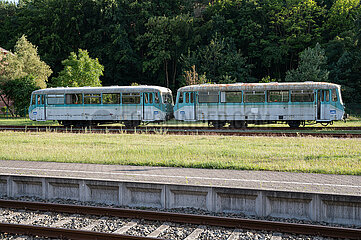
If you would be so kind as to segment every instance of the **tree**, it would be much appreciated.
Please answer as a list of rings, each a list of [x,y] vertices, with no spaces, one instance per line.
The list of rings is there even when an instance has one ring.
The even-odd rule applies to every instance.
[[[14,106],[15,112],[17,115],[24,116],[26,115],[26,110],[29,105],[29,102],[31,97],[31,93],[39,88],[36,83],[35,79],[36,78],[31,75],[27,75],[27,76],[9,81],[5,82],[2,86],[2,91],[5,96],[10,99],[14,102]]]
[[[58,77],[53,81],[59,86],[77,87],[88,86],[101,86],[101,82],[99,77],[103,75],[104,68],[99,62],[97,58],[95,59],[90,58],[87,50],[78,49],[78,54],[71,52],[69,58],[61,62],[64,66],[64,69],[60,72]]]
[[[334,68],[330,71],[330,75],[335,83],[341,84],[343,88],[343,97],[346,103],[354,102],[361,103],[361,97],[360,93],[361,89],[361,49],[357,49],[356,47],[350,51],[345,51],[339,59],[334,66]]]
[[[191,68],[191,70],[188,70],[184,71],[184,75],[183,76],[185,80],[186,85],[190,85],[203,84],[207,82],[205,75],[201,75],[200,77],[196,71],[195,66],[194,64]]]
[[[338,36],[343,38],[345,35],[349,35],[349,31],[353,29],[355,25],[355,20],[358,14],[361,14],[360,0],[336,0],[333,4],[327,15],[327,20],[325,24],[325,35],[328,35],[330,40],[331,40]]]
[[[247,58],[242,56],[242,54],[234,48],[234,44],[232,44],[232,40],[227,40],[216,34],[209,44],[195,51],[190,52],[186,55],[182,55],[182,58],[185,69],[188,69],[195,65],[200,73],[202,73],[211,81],[217,83],[249,82],[253,80],[250,76],[251,65],[247,63]]]
[[[326,68],[327,58],[325,55],[325,51],[321,47],[318,42],[314,48],[308,48],[304,50],[304,51],[300,53],[300,61],[299,65],[296,70],[291,70],[286,73],[286,81],[292,82],[315,81],[315,82],[326,81],[328,80],[329,71]]]
[[[147,31],[144,35],[138,38],[138,41],[147,45],[148,49],[147,58],[143,63],[143,71],[151,71],[155,73],[162,69],[164,74],[165,86],[169,87],[171,83],[172,87],[176,86],[177,68],[181,55],[187,49],[189,39],[191,39],[192,33],[193,18],[186,15],[179,15],[172,18],[163,16],[150,18],[148,22],[146,23]]]
[[[267,33],[261,41],[263,48],[260,60],[264,63],[265,67],[270,68],[274,75],[276,74],[279,79],[283,78],[286,71],[294,68],[297,63],[297,57],[301,51],[308,47],[312,46],[318,42],[321,42],[322,25],[325,14],[325,9],[317,4],[317,1],[313,0],[287,0],[283,1],[275,0],[267,0],[264,7],[265,9],[265,14],[268,19],[266,26],[267,28]]]
[[[13,80],[23,78],[29,75],[32,75],[36,84],[40,88],[45,88],[49,76],[51,75],[52,71],[48,65],[39,58],[37,51],[37,47],[35,46],[27,40],[25,34],[19,38],[14,48],[15,49],[14,54],[8,54],[6,58],[6,64],[0,65],[0,72],[3,72],[1,79],[3,81]]]

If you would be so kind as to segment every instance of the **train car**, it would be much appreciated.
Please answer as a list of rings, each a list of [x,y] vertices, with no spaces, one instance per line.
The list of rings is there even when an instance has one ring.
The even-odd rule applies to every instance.
[[[177,93],[176,102],[174,108],[174,113],[176,120],[187,121],[206,121],[215,127],[223,127],[228,123],[230,127],[246,127],[248,123],[261,124],[286,122],[291,127],[298,127],[302,124],[309,123],[320,123],[327,124],[344,118],[344,107],[341,96],[340,86],[335,84],[322,82],[278,83],[273,82],[271,83],[247,83],[225,84],[207,84],[187,86],[180,88]]]
[[[85,126],[116,122],[125,124],[128,127],[133,127],[138,125],[142,122],[158,122],[165,121],[173,117],[173,103],[171,90],[167,88],[155,86],[113,86],[109,87],[62,87],[37,90],[32,93],[31,102],[29,109],[29,119],[37,121],[55,120],[65,126]]]

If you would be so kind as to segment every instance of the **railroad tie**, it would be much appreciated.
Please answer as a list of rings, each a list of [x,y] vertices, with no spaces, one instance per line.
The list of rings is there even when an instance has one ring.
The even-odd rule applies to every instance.
[[[270,240],[282,240],[282,237],[280,236],[272,236]]]
[[[38,215],[36,216],[32,216],[28,219],[22,222],[20,222],[20,224],[27,225],[40,225],[38,224],[33,224],[36,222],[34,221],[39,221],[45,217],[44,215]]]
[[[113,232],[113,233],[118,234],[125,234],[128,230],[137,225],[137,222],[134,220],[132,220],[132,221],[128,223],[119,229]]]
[[[203,231],[204,233],[204,231],[206,227],[207,226],[199,226],[198,228],[194,230],[191,234],[187,236],[184,240],[194,240],[198,239],[198,238]]]
[[[241,232],[243,230],[237,229],[235,229],[232,233],[227,240],[238,240]]]
[[[65,219],[58,221],[51,225],[51,227],[58,228],[60,228],[66,224],[71,222],[73,220],[71,219]]]
[[[14,240],[26,240],[30,238],[27,237],[18,237],[14,238]]]
[[[93,231],[92,230],[95,226],[99,225],[101,221],[99,220],[97,220],[92,223],[86,226],[81,228],[81,230],[89,231]]]
[[[146,236],[149,237],[157,237],[163,232],[167,229],[169,228],[169,223],[164,223],[148,235]]]
[[[8,221],[8,220],[5,215],[0,215],[0,222],[7,223]],[[14,212],[10,215],[12,216],[16,216],[20,215],[20,212]],[[2,208],[0,208],[0,210],[2,213],[4,209]]]

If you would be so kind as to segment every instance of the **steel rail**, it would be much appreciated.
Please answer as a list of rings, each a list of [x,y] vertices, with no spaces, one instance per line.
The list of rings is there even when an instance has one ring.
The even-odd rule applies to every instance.
[[[143,128],[125,129],[117,127],[109,128],[91,128],[93,127],[85,128],[72,128],[41,126],[26,127],[22,126],[10,127],[0,127],[0,131],[25,131],[36,132],[50,132],[83,133],[109,133],[113,134],[126,133],[130,133],[128,134],[143,132],[141,133],[156,134],[190,135],[211,135],[234,136],[256,136],[279,137],[311,137],[344,138],[361,138],[361,133],[355,133],[347,132],[343,133],[321,132],[306,132],[295,130],[291,132],[282,132],[268,131],[266,130],[262,132],[258,131],[256,132],[248,130],[219,129],[209,128],[197,129],[199,128],[187,128],[179,129],[173,128],[169,129],[165,128]]]
[[[77,214],[84,214],[104,216],[111,216],[125,218],[137,218],[149,220],[160,221],[183,223],[188,223],[202,225],[209,225],[223,227],[246,229],[273,231],[295,234],[312,235],[337,238],[361,239],[361,229],[352,228],[334,227],[317,225],[290,223],[269,221],[248,219],[222,217],[187,214],[164,212],[147,211],[139,210],[115,208],[85,206],[47,203],[31,202],[8,200],[0,200],[0,207],[5,208],[9,208],[24,209],[42,211],[50,211]]]
[[[21,224],[16,224],[0,223],[0,232],[4,232],[12,234],[22,234],[36,236],[48,237],[62,239],[67,238],[65,239],[86,240],[93,240],[91,239],[97,240],[101,239],[114,240],[148,240],[161,239],[159,238],[134,236],[119,234],[90,231],[78,230],[73,229],[57,228],[42,226],[25,225]]]

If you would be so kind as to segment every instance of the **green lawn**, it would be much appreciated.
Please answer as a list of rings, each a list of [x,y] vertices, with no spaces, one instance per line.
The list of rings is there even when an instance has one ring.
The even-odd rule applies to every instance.
[[[209,168],[232,169],[263,170],[340,174],[348,174],[361,175],[361,139],[306,138],[295,138],[243,137],[166,135],[132,134],[88,134],[0,132],[0,159],[11,160],[48,161],[111,164],[122,164],[179,167]]]

